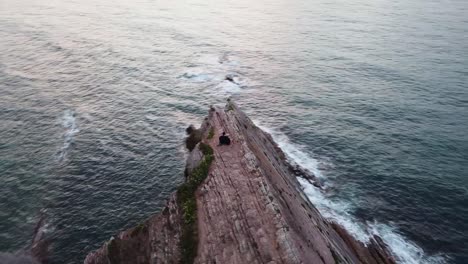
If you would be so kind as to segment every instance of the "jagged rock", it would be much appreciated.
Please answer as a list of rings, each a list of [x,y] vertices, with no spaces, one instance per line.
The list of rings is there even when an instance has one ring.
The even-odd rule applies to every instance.
[[[191,173],[199,164],[203,157],[203,154],[198,147],[194,147],[192,151],[189,154],[187,158],[185,172],[185,176],[188,177],[189,177]]]
[[[268,134],[259,129],[234,103],[229,102],[225,109],[213,107],[200,129],[201,141],[212,146],[214,160],[211,164],[207,177],[198,188],[195,194],[197,211],[194,234],[197,238],[196,257],[190,261],[197,263],[352,263],[395,263],[380,238],[373,238],[368,246],[352,238],[342,227],[324,219],[302,191],[295,174],[300,174],[313,182],[315,178],[304,171],[295,171],[287,161],[285,155]],[[137,227],[123,232],[96,251],[88,255],[85,264],[118,263],[180,263],[183,250],[180,241],[182,227],[184,223],[182,219],[182,209],[177,203],[177,194],[173,194],[163,212],[145,221],[144,227]],[[201,159],[198,148],[194,148],[187,163],[188,175],[190,181],[190,171],[197,166]],[[231,146],[218,146],[218,136],[224,131],[231,137]]]
[[[191,125],[186,130],[188,136],[185,141],[186,147],[189,151],[192,151],[195,147],[201,140],[202,138],[202,134],[200,130],[195,128]]]
[[[132,263],[136,264],[159,263],[178,263],[180,259],[180,252],[179,248],[181,228],[181,218],[175,194],[172,194],[162,212],[150,218],[143,223],[131,229],[122,232],[116,237],[111,239],[102,247],[96,251],[89,254],[86,258],[84,262],[89,264],[118,263]]]

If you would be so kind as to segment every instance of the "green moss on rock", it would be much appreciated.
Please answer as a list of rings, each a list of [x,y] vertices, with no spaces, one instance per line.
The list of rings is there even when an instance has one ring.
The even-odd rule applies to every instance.
[[[191,175],[184,184],[179,187],[177,191],[177,200],[182,212],[182,230],[180,246],[182,255],[180,263],[186,264],[193,263],[197,253],[198,244],[197,215],[197,209],[195,193],[200,184],[205,180],[208,175],[210,166],[214,159],[213,150],[208,144],[201,142],[199,146],[200,151],[205,155],[197,167],[192,171]]]
[[[214,136],[214,129],[215,128],[211,127],[208,134],[207,139],[212,139]]]

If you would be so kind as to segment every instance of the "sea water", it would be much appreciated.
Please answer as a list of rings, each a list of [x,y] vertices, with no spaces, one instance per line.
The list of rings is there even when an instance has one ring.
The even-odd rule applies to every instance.
[[[182,144],[186,125],[200,125],[210,104],[224,104],[226,97],[232,97],[258,125],[270,132],[291,161],[309,170],[323,181],[323,192],[300,180],[307,195],[324,216],[341,224],[358,239],[365,242],[374,234],[380,235],[401,263],[468,263],[468,220],[468,2],[460,0],[384,0],[202,1],[97,0],[65,1],[0,0],[0,251],[15,251],[29,243],[39,212],[46,209],[53,246],[52,263],[81,263],[87,252],[95,249],[117,232],[140,222],[161,209],[170,193],[182,182],[185,150]],[[228,75],[235,81],[225,80]]]

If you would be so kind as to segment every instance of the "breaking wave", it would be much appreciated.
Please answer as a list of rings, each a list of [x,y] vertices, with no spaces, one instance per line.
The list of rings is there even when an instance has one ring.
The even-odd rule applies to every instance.
[[[189,79],[196,82],[204,82],[212,80],[214,78],[212,75],[202,72],[204,71],[198,70],[194,70],[192,71],[188,71],[181,75],[180,77],[184,78]]]
[[[247,77],[239,73],[240,66],[238,60],[232,55],[228,53],[224,53],[219,56],[206,54],[199,57],[197,62],[191,63],[178,77],[197,83],[210,83],[210,89],[214,95],[225,97],[243,92],[243,88],[249,87],[249,81]]]
[[[57,158],[60,162],[61,161],[65,158],[68,151],[74,140],[74,135],[79,132],[79,129],[76,123],[76,114],[74,111],[70,110],[65,110],[61,120],[62,121],[62,125],[64,129],[63,138],[63,144],[59,151],[58,150]]]
[[[385,224],[374,222],[369,222],[363,223],[354,217],[352,213],[355,209],[352,202],[335,199],[326,195],[326,187],[332,183],[326,182],[325,187],[325,191],[318,188],[305,179],[297,177],[305,193],[309,199],[324,217],[342,226],[352,235],[358,240],[367,243],[373,235],[377,235],[386,243],[398,262],[406,264],[415,264],[426,263],[430,264],[441,263],[446,263],[446,259],[442,256],[436,255],[427,257],[422,248],[405,238],[403,235],[399,234],[397,228]],[[310,171],[318,178],[325,179],[325,176],[320,169],[320,161],[311,157],[301,146],[293,144],[285,134],[261,125],[256,124],[265,131],[271,134],[273,138],[286,155],[289,161],[298,165]]]
[[[215,86],[215,91],[214,93],[222,96],[241,93],[240,92],[242,91],[241,87],[237,84],[233,82],[226,80],[222,81],[222,82]]]
[[[314,174],[314,176],[320,179],[324,179],[325,177],[319,168],[319,161],[311,157],[305,153],[300,146],[291,143],[288,137],[284,134],[273,130],[267,127],[265,127],[260,124],[258,127],[272,135],[275,141],[280,147],[287,155],[289,162],[296,164],[308,170]]]

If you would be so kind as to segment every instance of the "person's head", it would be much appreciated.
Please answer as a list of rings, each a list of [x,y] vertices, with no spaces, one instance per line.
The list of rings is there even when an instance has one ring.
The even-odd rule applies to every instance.
[[[225,134],[227,133],[223,132],[222,135],[225,136]]]

